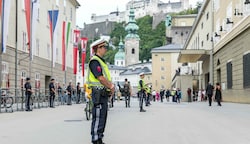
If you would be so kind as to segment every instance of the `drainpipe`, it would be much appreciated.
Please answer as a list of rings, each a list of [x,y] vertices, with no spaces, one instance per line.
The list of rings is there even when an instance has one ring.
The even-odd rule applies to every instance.
[[[209,75],[210,80],[209,80],[211,83],[212,85],[214,83],[214,79],[213,70],[214,70],[213,67],[213,56],[214,46],[214,42],[213,37],[211,37],[212,39],[212,47],[210,51],[210,62],[209,66],[210,64]],[[214,26],[214,9],[213,4],[214,6],[214,1],[212,0],[211,2],[211,6],[212,20],[211,21],[212,25],[211,23],[212,27],[211,34],[213,34]]]

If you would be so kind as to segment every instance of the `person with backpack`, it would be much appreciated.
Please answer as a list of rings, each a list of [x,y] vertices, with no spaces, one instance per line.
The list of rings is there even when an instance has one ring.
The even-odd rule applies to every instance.
[[[125,104],[126,108],[129,107],[130,107],[130,96],[131,90],[130,89],[130,85],[126,77],[125,79],[124,90]]]

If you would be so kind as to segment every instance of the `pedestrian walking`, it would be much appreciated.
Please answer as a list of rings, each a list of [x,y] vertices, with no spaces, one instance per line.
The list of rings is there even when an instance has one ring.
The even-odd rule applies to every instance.
[[[131,90],[130,89],[130,85],[127,79],[128,78],[125,78],[125,82],[123,88],[124,94],[123,92],[125,99],[125,105],[126,109],[128,107],[130,107],[130,96]]]
[[[221,91],[221,87],[219,83],[216,83],[216,86],[215,97],[216,102],[217,100],[218,106],[221,106],[222,95]]]
[[[191,88],[188,88],[187,91],[188,98],[188,102],[191,102],[191,96],[192,92]]]
[[[181,90],[178,88],[177,89],[176,93],[177,103],[180,103],[181,102],[182,94]]]
[[[169,98],[171,94],[169,89],[168,88],[165,94],[167,102],[169,102]]]
[[[30,107],[30,100],[32,93],[32,87],[30,83],[30,79],[28,76],[26,79],[26,82],[24,86],[25,90],[25,95],[26,99],[25,104],[26,111],[32,111],[32,109]]]
[[[139,101],[140,112],[145,112],[147,111],[143,109],[143,99],[144,99],[146,95],[146,91],[145,91],[147,86],[146,85],[144,81],[144,73],[143,72],[139,74],[140,78],[139,82],[138,83],[138,87]]]
[[[76,104],[80,104],[81,92],[80,82],[77,83],[76,94],[77,94],[76,99]]]
[[[63,90],[61,86],[60,87],[60,83],[57,83],[57,89],[58,97],[60,100],[61,104],[63,104]]]
[[[118,90],[116,91],[117,95],[117,100],[119,103],[121,96],[121,92]]]
[[[49,106],[50,108],[54,108],[55,93],[56,93],[55,89],[55,85],[54,84],[55,80],[56,79],[52,78],[50,83],[49,86],[50,97],[49,98]]]
[[[165,91],[166,90],[162,89],[160,91],[160,99],[162,103],[163,101],[164,95]]]
[[[103,141],[102,141],[106,124],[108,105],[108,100],[111,95],[113,95],[115,88],[114,84],[111,81],[111,77],[110,72],[108,68],[108,66],[103,58],[103,57],[107,51],[108,47],[107,45],[107,41],[103,39],[101,39],[94,41],[91,45],[91,49],[92,49],[95,55],[90,59],[89,64],[87,77],[87,81],[88,85],[92,88],[92,100],[94,104],[92,111],[92,122],[91,129],[92,143],[95,144],[103,144]]]
[[[213,105],[212,104],[212,99],[214,87],[211,83],[212,82],[209,82],[206,89],[206,93],[209,101],[209,106]]]
[[[67,105],[72,105],[72,101],[70,100],[72,100],[72,96],[73,92],[72,82],[69,82],[69,84],[66,89],[67,91]]]
[[[153,101],[157,100],[156,99],[156,91],[154,89],[152,93]]]

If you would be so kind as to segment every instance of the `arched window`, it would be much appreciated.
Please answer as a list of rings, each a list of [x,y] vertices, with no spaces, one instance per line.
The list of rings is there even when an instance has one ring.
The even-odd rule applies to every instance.
[[[133,47],[131,53],[134,54],[135,54],[135,49]]]

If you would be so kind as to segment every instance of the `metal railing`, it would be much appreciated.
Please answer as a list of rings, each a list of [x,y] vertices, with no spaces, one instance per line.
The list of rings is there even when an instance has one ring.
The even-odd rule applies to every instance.
[[[26,102],[25,89],[0,89],[0,98],[1,102],[0,113],[5,112],[25,111],[25,103]],[[35,89],[31,96],[30,103],[31,108],[34,109],[46,108],[49,107],[49,100],[50,96],[49,91],[48,89]],[[58,106],[66,104],[68,99],[67,93],[64,93],[64,91],[60,92],[61,91],[57,91],[54,101],[54,106]],[[2,104],[2,100],[3,101],[8,98],[9,97],[12,99],[13,103],[10,107],[7,107]],[[72,104],[75,104],[77,100],[77,96],[76,91],[74,91],[71,97],[71,100]],[[84,97],[84,93],[82,92],[80,95],[80,103],[85,101]]]

